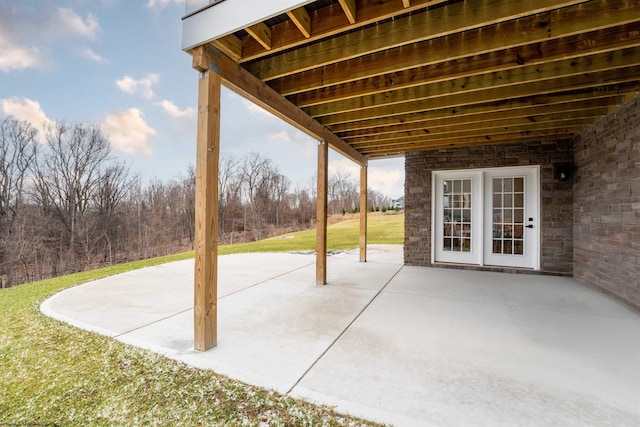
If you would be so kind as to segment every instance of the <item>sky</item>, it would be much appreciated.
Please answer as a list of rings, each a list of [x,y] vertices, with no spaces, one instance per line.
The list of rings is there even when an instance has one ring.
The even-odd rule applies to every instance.
[[[62,121],[71,124],[99,125],[109,139],[115,157],[129,164],[131,171],[146,181],[158,179],[166,181],[184,176],[189,166],[195,166],[196,118],[198,74],[191,66],[191,57],[181,50],[182,16],[186,15],[184,0],[0,0],[0,117],[12,116],[20,120],[28,120],[41,134],[44,125]],[[222,93],[221,153],[240,157],[255,151],[271,159],[294,185],[309,186],[317,166],[317,142],[313,139],[226,88]],[[403,196],[404,174],[404,158],[369,161],[368,186],[391,198]],[[329,168],[349,173],[359,180],[359,166],[330,149]]]

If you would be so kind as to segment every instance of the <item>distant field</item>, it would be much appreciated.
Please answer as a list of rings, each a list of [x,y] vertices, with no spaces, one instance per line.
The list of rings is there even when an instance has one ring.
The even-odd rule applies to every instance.
[[[227,254],[251,252],[276,252],[299,251],[311,251],[315,250],[316,229],[287,234],[254,242],[229,245],[220,245],[219,254]],[[375,244],[402,244],[404,233],[404,214],[377,214],[368,216],[368,243]],[[328,250],[342,250],[356,248],[359,244],[359,219],[351,219],[328,225],[327,240]]]
[[[193,257],[193,251],[170,256],[134,262],[17,286],[0,292],[0,425],[86,426],[157,425],[187,426],[200,425],[297,425],[355,426],[376,424],[334,413],[331,409],[281,395],[275,392],[247,385],[209,371],[198,370],[147,351],[123,344],[110,338],[76,328],[44,316],[39,310],[40,303],[53,294],[77,284],[144,267]],[[251,243],[220,246],[220,254],[274,251],[312,251],[315,246],[315,229]],[[401,244],[403,239],[403,215],[371,215],[368,222],[369,243]],[[328,227],[328,249],[350,249],[358,246],[359,222],[355,219],[336,223]]]

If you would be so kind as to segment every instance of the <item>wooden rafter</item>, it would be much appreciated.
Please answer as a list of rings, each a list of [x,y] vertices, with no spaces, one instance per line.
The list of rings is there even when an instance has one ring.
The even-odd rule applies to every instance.
[[[566,37],[523,46],[440,63],[344,83],[289,96],[289,100],[302,107],[306,107],[387,92],[391,89],[396,90],[412,88],[426,84],[489,73],[508,72],[518,72],[526,67],[555,66],[561,60],[574,62],[581,58],[591,61],[595,54],[608,55],[624,48],[636,47],[640,46],[640,21],[633,23],[588,33],[584,35]],[[425,51],[425,57],[430,57],[431,52]]]
[[[535,53],[538,43],[545,43],[556,52],[563,51],[570,53],[573,48],[586,49],[591,43],[616,43],[608,40],[606,35],[601,37],[598,32],[608,29],[615,32],[620,44],[628,37],[638,39],[633,29],[618,29],[614,27],[640,22],[640,2],[621,2],[604,15],[597,11],[608,6],[606,2],[598,0],[584,4],[560,9],[551,13],[544,13],[478,29],[455,34],[441,38],[388,49],[383,52],[365,55],[333,65],[318,67],[308,71],[300,72],[268,82],[278,92],[286,95],[315,90],[325,87],[357,81],[365,82],[377,76],[389,76],[394,77],[392,73],[438,64],[442,62],[476,57],[485,54],[503,52],[510,50],[517,53],[523,49],[534,55],[531,59],[521,55],[520,62],[536,59]],[[560,44],[565,41],[570,43],[574,43],[566,46]]]
[[[242,44],[240,39],[234,35],[232,34],[226,36],[212,42],[213,46],[214,46],[221,51],[231,58],[235,60],[241,58],[242,54]]]
[[[262,22],[258,23],[244,29],[254,38],[254,39],[260,43],[263,48],[267,50],[271,50],[271,29],[267,25]]]
[[[322,124],[327,125],[416,112],[439,108],[447,108],[465,105],[481,104],[508,99],[522,98],[539,94],[552,94],[563,91],[584,89],[603,84],[616,84],[637,81],[640,71],[640,67],[636,66],[628,69],[621,68],[599,73],[593,73],[582,75],[573,75],[559,79],[544,81],[537,81],[533,80],[505,86],[500,85],[493,87],[489,85],[487,89],[474,91],[470,93],[464,91],[435,97],[427,95],[423,98],[409,101],[403,103],[372,106],[363,110],[359,110],[329,114],[318,119]],[[446,82],[435,84],[433,90],[440,90],[439,86],[451,84]]]
[[[499,1],[476,3],[457,3],[434,10],[433,13],[411,15],[395,20],[387,21],[375,26],[365,28],[360,31],[337,36],[332,39],[317,42],[312,49],[297,51],[289,51],[247,64],[246,68],[260,79],[266,81],[292,74],[401,46],[434,39],[458,32],[474,29],[544,12],[554,7],[564,7],[583,2],[585,0],[528,0],[524,1],[505,2]]]
[[[268,109],[364,163],[368,159],[400,155],[406,151],[434,149],[487,143],[529,141],[538,138],[570,138],[637,92],[640,85],[640,2],[633,0],[489,0],[485,1],[439,0],[325,0],[294,9],[262,23],[271,29],[270,52],[248,30],[231,34],[236,40],[216,40],[209,44],[229,56],[228,68],[236,67],[251,97],[262,98]]]
[[[298,8],[287,12],[287,15],[300,31],[305,38],[311,38],[311,19],[308,13],[304,7],[300,7]]]
[[[571,139],[579,127],[558,128],[533,131],[508,133],[490,136],[478,135],[440,140],[427,140],[413,141],[410,143],[388,144],[384,146],[368,148],[361,150],[369,157],[377,157],[411,151],[435,150],[455,147],[459,147],[518,142],[537,141],[553,139],[558,140],[564,140]]]
[[[344,123],[331,126],[332,131],[340,135],[346,132],[362,130],[370,135],[377,134],[380,128],[387,128],[394,125],[410,124],[424,120],[437,120],[443,118],[452,117],[459,123],[466,123],[468,119],[474,122],[485,115],[496,115],[517,117],[532,108],[552,109],[556,107],[570,111],[574,108],[575,103],[590,101],[606,106],[619,105],[624,94],[636,92],[639,87],[637,82],[631,82],[626,84],[605,85],[557,94],[544,94],[512,99],[502,99],[483,104],[449,106],[441,108],[436,108],[405,114]]]
[[[329,114],[335,115],[355,111],[362,111],[371,108],[381,108],[406,102],[409,97],[414,100],[424,100],[437,97],[464,94],[470,98],[474,97],[473,93],[495,88],[503,88],[533,83],[541,86],[550,81],[555,82],[558,91],[563,89],[557,82],[565,82],[569,89],[573,83],[568,78],[575,77],[576,81],[597,72],[607,72],[613,70],[619,70],[640,65],[640,47],[633,47],[580,58],[575,58],[548,63],[521,67],[511,70],[472,75],[439,81],[414,87],[392,90],[358,98],[352,98],[311,106],[304,110],[313,117],[318,117]],[[612,76],[617,76],[621,73],[613,73]]]
[[[384,147],[393,144],[414,143],[419,142],[456,140],[466,137],[471,137],[476,135],[491,136],[521,132],[528,132],[558,128],[565,129],[574,127],[578,128],[595,122],[595,118],[600,117],[605,114],[594,114],[590,112],[583,117],[578,113],[574,118],[567,115],[554,115],[543,122],[530,122],[526,120],[505,120],[501,122],[490,122],[482,124],[473,124],[462,126],[455,125],[433,129],[426,129],[421,132],[417,131],[400,134],[391,134],[351,142],[353,146],[359,149],[366,149],[374,147]]]
[[[339,4],[340,4],[347,18],[351,24],[355,24],[357,20],[356,17],[356,1],[354,0],[339,0]]]
[[[309,38],[302,36],[297,26],[290,20],[272,27],[272,52],[267,52],[251,37],[244,37],[243,42],[243,56],[239,62],[252,61],[273,53],[310,43],[348,31],[352,31],[374,23],[429,6],[434,6],[445,2],[448,0],[413,0],[410,8],[404,8],[401,3],[394,1],[366,0],[359,0],[358,21],[354,24],[350,23],[340,6],[328,7],[315,11],[311,17],[313,24],[313,32]]]
[[[357,138],[372,138],[390,134],[459,125],[462,117],[465,126],[478,123],[484,124],[498,121],[520,119],[534,121],[540,121],[552,114],[563,113],[573,113],[587,110],[595,113],[596,117],[607,113],[609,107],[619,105],[622,97],[616,95],[603,98],[589,99],[580,101],[551,104],[525,106],[512,103],[503,105],[495,104],[489,106],[483,105],[474,107],[451,109],[433,110],[415,115],[415,118],[408,116],[403,119],[401,124],[394,121],[392,125],[369,126],[365,125],[359,129],[341,132],[334,130],[343,140],[350,143]]]

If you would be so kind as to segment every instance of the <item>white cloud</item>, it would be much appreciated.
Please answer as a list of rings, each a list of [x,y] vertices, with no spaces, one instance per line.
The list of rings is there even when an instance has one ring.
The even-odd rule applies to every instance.
[[[58,8],[58,19],[62,29],[71,34],[92,38],[95,37],[99,29],[99,25],[98,22],[93,14],[89,14],[85,20],[70,8]]]
[[[271,141],[284,142],[295,146],[302,151],[306,158],[313,155],[317,145],[317,141],[304,133],[293,128],[286,130],[274,131],[266,134],[266,138]]]
[[[269,116],[273,116],[271,113],[254,103],[248,100],[244,99],[243,98],[243,102],[248,111],[252,113],[256,113],[263,114]]]
[[[116,85],[123,91],[127,93],[139,93],[146,98],[152,98],[154,94],[152,87],[160,81],[160,76],[157,74],[148,73],[145,77],[137,80],[130,76],[126,76],[121,79],[116,81]]]
[[[86,48],[79,51],[80,55],[94,62],[99,63],[106,64],[110,62],[105,58],[101,56],[96,53],[90,48]]]
[[[328,166],[329,174],[331,174],[339,171],[343,173],[346,173],[359,181],[360,177],[360,166],[354,162],[348,159],[344,158],[343,159],[331,161]]]
[[[184,3],[185,0],[148,0],[147,5],[148,8],[153,8],[162,9],[172,2],[175,3]],[[193,1],[189,0],[189,3],[193,3]],[[203,1],[199,0],[200,3],[203,3]]]
[[[402,188],[404,184],[404,172],[400,170],[384,171],[386,170],[373,170],[370,168],[368,173],[367,182],[370,187],[389,197],[396,198],[402,196],[403,194]]]
[[[278,132],[273,132],[266,135],[268,140],[274,140],[278,141],[291,142],[292,139],[290,135],[287,131],[283,130],[282,130]]]
[[[164,100],[156,104],[159,105],[164,109],[166,113],[175,118],[195,117],[197,111],[193,108],[188,108],[181,110],[172,102],[168,100]]]
[[[367,178],[368,187],[377,191],[391,198],[396,198],[403,195],[404,179],[403,158],[395,158],[393,159],[375,160],[369,162]],[[351,160],[344,158],[330,162],[328,166],[330,174],[340,171],[349,175],[359,182],[360,176],[360,166]]]
[[[19,120],[29,122],[33,127],[39,131],[39,138],[40,142],[44,143],[43,126],[50,126],[54,124],[54,121],[48,118],[38,102],[27,98],[12,97],[0,100],[3,113],[8,116],[10,115]]]
[[[102,129],[109,138],[112,146],[116,149],[128,154],[147,157],[152,155],[153,151],[152,146],[153,140],[157,132],[144,121],[142,112],[136,108],[132,108],[127,110],[111,113],[106,117],[101,126]]]
[[[5,38],[0,33],[0,71],[6,72],[34,67],[38,66],[40,62],[40,58],[39,51],[35,48],[27,49],[14,44],[9,40]]]
[[[13,5],[9,6],[0,1],[0,72],[6,72],[31,68],[41,68],[53,62],[57,41],[68,36],[94,39],[100,30],[97,18],[89,12],[84,18],[72,9],[62,7],[56,8],[53,2],[45,2],[37,7],[26,6],[21,8]],[[100,62],[105,61],[93,52],[83,51],[84,56]]]

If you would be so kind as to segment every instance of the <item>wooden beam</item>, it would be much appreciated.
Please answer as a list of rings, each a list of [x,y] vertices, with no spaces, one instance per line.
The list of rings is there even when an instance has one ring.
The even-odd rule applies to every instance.
[[[617,0],[613,3],[605,0],[594,0],[588,3],[523,18],[444,37],[395,48],[298,73],[270,81],[269,85],[284,96],[384,75],[395,82],[397,76],[390,74],[458,59],[467,61],[480,55],[512,49],[519,49],[529,44],[544,43],[548,46],[553,46],[554,41],[574,37],[578,43],[564,47],[557,45],[554,49],[564,49],[570,55],[572,50],[583,49],[593,43],[601,43],[606,40],[597,35],[597,31],[640,21],[640,3]],[[621,43],[626,36],[637,39],[637,35],[631,27],[631,33],[614,35]],[[535,50],[528,50],[533,57],[522,57],[517,60],[523,64],[535,58]],[[591,40],[592,35],[596,35],[596,40]]]
[[[446,136],[472,132],[485,135],[490,134],[501,133],[508,129],[528,130],[536,126],[558,124],[562,127],[563,123],[578,122],[593,123],[595,119],[607,115],[607,106],[600,106],[595,108],[569,112],[562,112],[551,114],[544,114],[513,118],[507,117],[500,119],[477,122],[460,121],[444,125],[420,127],[414,130],[379,134],[354,138],[349,141],[354,147],[369,146],[376,144],[380,145],[388,141],[411,140],[415,138],[421,138],[427,135],[431,137]]]
[[[355,24],[356,22],[356,5],[355,0],[339,0],[339,2],[347,18],[351,24]]]
[[[640,65],[640,46],[576,58],[568,59],[542,64],[522,66],[516,69],[455,78],[426,84],[416,87],[411,87],[392,90],[363,97],[351,98],[312,106],[304,109],[311,116],[316,118],[328,114],[337,114],[375,107],[389,106],[404,103],[408,100],[430,99],[450,95],[465,93],[469,98],[474,97],[472,93],[485,91],[491,88],[507,87],[531,83],[539,85],[560,80],[568,81],[569,77],[582,77],[586,75]]]
[[[327,207],[328,185],[328,144],[324,141],[320,141],[318,147],[317,193],[316,208],[316,285],[323,285],[327,283],[327,217],[328,211]]]
[[[484,27],[557,8],[583,2],[586,0],[528,0],[507,2],[494,0],[480,3],[461,2],[431,10],[427,13],[416,14],[365,28],[360,31],[337,36],[331,39],[317,42],[312,49],[304,49],[288,51],[248,64],[247,69],[261,80],[265,81],[330,64],[405,45],[445,36],[458,32]]]
[[[315,10],[310,18],[313,23],[312,31],[309,38],[302,35],[298,26],[292,21],[286,20],[279,24],[272,26],[272,50],[268,52],[254,39],[249,36],[243,38],[243,57],[240,62],[252,61],[271,54],[299,46],[311,41],[315,41],[327,38],[343,32],[353,30],[403,14],[427,7],[431,7],[449,0],[413,0],[410,8],[404,8],[401,3],[394,1],[366,0],[358,0],[358,20],[355,24],[351,24],[339,4],[332,5]]]
[[[212,42],[215,47],[226,54],[226,55],[235,60],[241,59],[242,53],[242,44],[240,39],[234,35],[230,34]]]
[[[315,138],[327,141],[333,149],[360,165],[366,165],[367,159],[335,135],[328,129],[312,118],[243,68],[215,48],[203,46],[199,46],[192,51],[193,68],[200,70],[206,69],[211,66],[220,74],[225,84],[233,90],[305,133]]]
[[[245,32],[246,31],[267,50],[271,50],[271,30],[264,22],[260,22],[256,24],[249,27],[245,28]]]
[[[621,96],[608,97],[575,102],[528,106],[516,106],[512,102],[513,108],[507,108],[503,105],[497,105],[495,110],[488,106],[479,106],[476,113],[466,111],[464,107],[454,113],[449,109],[426,112],[421,120],[402,120],[387,126],[371,127],[340,133],[341,138],[350,143],[359,139],[379,137],[383,135],[429,129],[429,130],[458,125],[461,123],[465,126],[478,125],[485,125],[489,123],[499,123],[518,119],[532,121],[540,121],[551,115],[558,114],[581,114],[586,111],[601,113],[607,110],[609,106],[619,105]]]
[[[511,134],[498,135],[491,138],[485,138],[482,136],[477,136],[460,139],[439,141],[426,141],[410,143],[393,144],[383,147],[373,147],[362,151],[372,158],[379,158],[389,156],[396,156],[409,151],[416,151],[435,150],[460,147],[484,145],[503,143],[508,143],[545,140],[552,139],[557,140],[572,139],[581,128],[576,127],[563,129],[544,130],[532,132],[525,134],[519,132]]]
[[[218,182],[220,123],[220,102],[221,80],[220,76],[210,71],[204,71],[200,77],[198,93],[198,113],[196,171],[195,218],[195,261],[194,284],[194,348],[203,352],[217,344],[217,263],[218,241]]]
[[[303,35],[307,39],[311,37],[311,19],[309,14],[303,6],[298,8],[287,12],[287,15],[300,31]]]
[[[398,104],[377,106],[361,110],[331,114],[321,118],[320,121],[325,125],[330,125],[355,121],[386,117],[430,110],[490,103],[502,100],[514,99],[540,95],[551,95],[566,91],[576,91],[603,86],[625,83],[637,81],[640,70],[640,65],[627,68],[616,69],[603,72],[587,74],[536,82],[526,82],[516,85],[508,86],[492,87],[468,93],[460,92],[433,98],[414,100]]]
[[[362,166],[360,170],[360,197],[359,201],[360,209],[360,223],[359,246],[359,258],[360,262],[366,262],[367,258],[367,234],[368,198],[367,175],[368,170],[367,166]]]
[[[456,126],[451,126],[437,132],[431,133],[425,131],[421,135],[418,131],[411,135],[401,136],[390,135],[377,138],[365,139],[357,142],[353,142],[353,145],[364,152],[372,148],[388,147],[394,145],[429,142],[432,141],[436,142],[453,141],[461,140],[468,137],[473,137],[477,136],[485,140],[489,140],[501,135],[508,134],[512,135],[518,133],[523,135],[538,131],[558,129],[580,129],[594,123],[599,116],[588,115],[584,117],[537,123],[525,122],[494,127],[492,124],[476,129],[460,126],[460,130],[456,130]]]
[[[529,67],[546,64],[562,60],[569,60],[611,52],[640,45],[640,19],[638,22],[570,37],[566,37],[524,46],[438,63],[335,85],[288,96],[289,100],[300,107],[306,107],[336,101],[387,92],[391,89],[396,90],[463,77],[521,69],[525,64]],[[425,52],[425,57],[433,58],[430,52]]]
[[[491,102],[466,106],[464,105],[419,111],[396,116],[391,116],[337,124],[331,127],[333,132],[346,137],[353,135],[358,136],[373,135],[379,133],[381,128],[386,128],[403,123],[409,126],[413,123],[463,118],[471,121],[482,121],[488,114],[487,120],[495,119],[496,115],[501,116],[522,117],[528,114],[540,114],[544,109],[551,108],[551,112],[556,111],[579,109],[583,107],[582,103],[586,102],[583,108],[592,108],[596,106],[587,102],[600,103],[602,105],[616,105],[620,103],[620,96],[637,90],[638,84],[634,82],[625,84],[608,86],[604,85],[572,92],[552,95],[529,96],[525,98],[511,99],[502,99]],[[565,105],[578,103],[575,107]],[[469,120],[466,116],[472,116]]]

